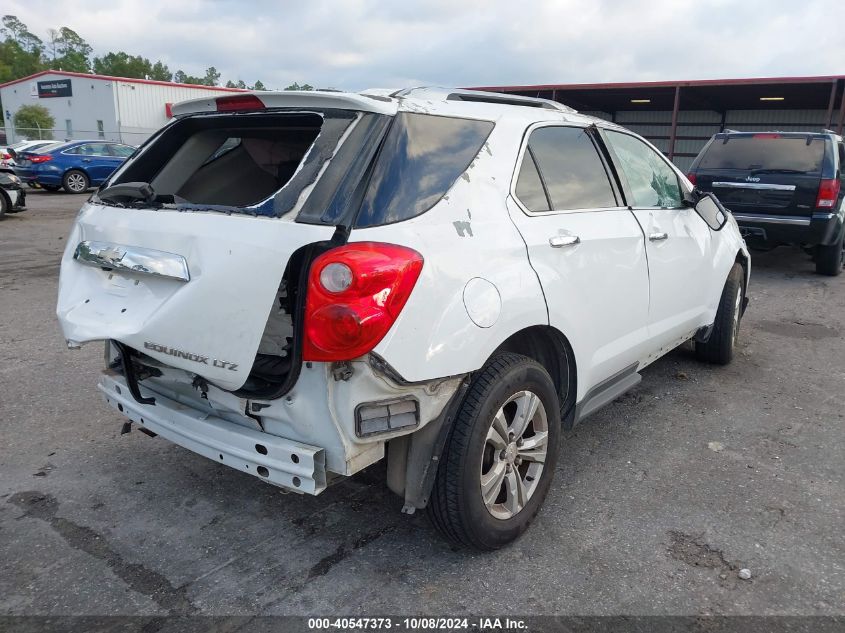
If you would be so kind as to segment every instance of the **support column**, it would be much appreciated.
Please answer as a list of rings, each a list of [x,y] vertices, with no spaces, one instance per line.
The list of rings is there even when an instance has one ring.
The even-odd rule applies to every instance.
[[[834,105],[835,103],[836,91],[838,80],[834,79],[832,83],[829,101],[826,116],[824,120],[823,129],[829,129],[832,125],[832,118]]]
[[[668,155],[669,161],[673,160],[675,151],[675,146],[677,126],[677,121],[679,109],[680,86],[676,86],[675,90],[672,117],[670,137],[669,142]]]
[[[840,108],[839,112],[837,133],[842,136],[843,132],[843,126],[845,126],[845,81],[843,81],[843,88],[841,98]]]

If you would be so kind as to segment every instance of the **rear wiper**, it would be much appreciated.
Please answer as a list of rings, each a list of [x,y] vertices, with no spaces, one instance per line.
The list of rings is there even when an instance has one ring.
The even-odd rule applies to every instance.
[[[799,170],[794,169],[776,168],[760,168],[751,170],[750,174],[755,175],[765,173],[772,173],[795,174],[805,174],[809,172],[805,171]]]
[[[108,200],[116,202],[124,202],[130,200],[139,200],[149,204],[156,200],[156,195],[152,187],[149,183],[141,182],[130,182],[113,185],[98,193],[98,197],[102,200]]]

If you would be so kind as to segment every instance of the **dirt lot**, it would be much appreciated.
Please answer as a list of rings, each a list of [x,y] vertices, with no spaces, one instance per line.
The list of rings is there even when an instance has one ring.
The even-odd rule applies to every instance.
[[[742,324],[740,354],[729,368],[698,365],[689,349],[679,349],[646,370],[641,386],[567,435],[547,505],[526,537],[504,551],[480,556],[443,544],[422,515],[400,515],[401,501],[386,490],[376,468],[312,498],[288,494],[163,441],[136,432],[120,436],[121,420],[101,403],[94,384],[103,358],[99,343],[74,352],[66,350],[54,313],[59,258],[71,223],[85,196],[32,192],[28,210],[0,223],[0,614],[461,614],[845,614],[845,420],[843,416],[845,365],[845,278],[816,277],[806,256],[788,248],[754,256],[749,310]],[[752,580],[738,579],[739,568],[751,569]]]

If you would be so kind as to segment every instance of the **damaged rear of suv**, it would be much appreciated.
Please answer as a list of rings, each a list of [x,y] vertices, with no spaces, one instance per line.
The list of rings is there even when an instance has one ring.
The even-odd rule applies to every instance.
[[[494,122],[399,111],[397,100],[374,95],[295,94],[243,95],[188,102],[173,109],[178,118],[150,139],[81,209],[63,258],[58,313],[69,347],[104,339],[106,368],[99,385],[108,402],[140,427],[222,463],[295,491],[317,494],[335,477],[349,475],[384,457],[386,441],[422,427],[439,416],[462,382],[462,372],[432,380],[407,379],[374,350],[399,316],[423,269],[424,257],[412,248],[365,237],[365,231],[417,217],[438,202],[475,158],[493,127]],[[408,497],[408,509],[425,504],[420,493]]]

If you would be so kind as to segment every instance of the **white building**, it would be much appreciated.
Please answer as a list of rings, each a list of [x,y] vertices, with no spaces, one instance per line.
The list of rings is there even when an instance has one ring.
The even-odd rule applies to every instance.
[[[35,104],[45,106],[54,118],[56,128],[45,138],[54,138],[58,140],[103,139],[138,145],[170,120],[170,105],[185,100],[241,91],[236,89],[191,85],[159,81],[60,71],[45,71],[0,85],[0,92],[7,143],[37,135],[37,129],[25,135],[16,132],[13,123],[14,115],[21,106]]]

